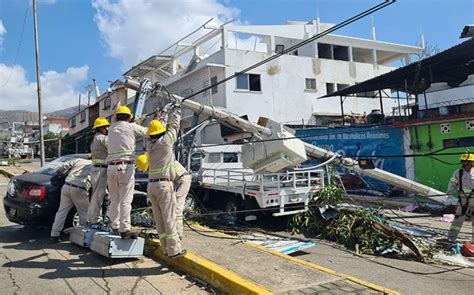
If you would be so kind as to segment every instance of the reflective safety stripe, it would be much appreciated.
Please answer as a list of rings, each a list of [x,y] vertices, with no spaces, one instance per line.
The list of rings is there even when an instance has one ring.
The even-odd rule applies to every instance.
[[[458,179],[454,177],[453,176],[450,180],[450,182],[454,183],[456,186],[459,182]]]
[[[91,185],[87,178],[80,176],[68,175],[65,181],[74,184],[73,182],[80,183],[84,185],[84,189],[87,190],[89,189]]]
[[[184,220],[183,216],[177,216],[176,219],[178,221],[183,221]]]
[[[176,141],[176,137],[174,133],[175,132],[170,132],[168,133],[170,137],[170,139],[172,144]]]
[[[108,163],[104,160],[100,159],[92,159],[92,163],[95,165],[104,165]]]
[[[149,170],[149,174],[152,175],[162,174],[169,170],[173,168],[176,169],[176,164],[173,162],[163,166],[165,167],[151,169]]]
[[[178,235],[177,233],[168,234],[170,233],[161,233],[163,234],[159,234],[159,238],[162,239],[175,239],[179,236]]]
[[[114,157],[119,156],[119,157],[124,156],[130,156],[134,154],[134,151],[132,150],[122,150],[124,151],[111,152],[108,154],[107,161],[111,160],[113,156]]]
[[[452,224],[450,230],[451,231],[459,232],[461,230],[462,226],[457,226],[459,225]]]

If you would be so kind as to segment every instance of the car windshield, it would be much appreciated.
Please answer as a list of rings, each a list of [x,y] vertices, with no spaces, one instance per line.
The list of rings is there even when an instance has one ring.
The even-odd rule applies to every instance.
[[[33,171],[34,173],[38,173],[50,175],[57,173],[57,168],[62,164],[73,159],[75,159],[75,157],[71,156],[63,156],[53,161],[38,169]]]

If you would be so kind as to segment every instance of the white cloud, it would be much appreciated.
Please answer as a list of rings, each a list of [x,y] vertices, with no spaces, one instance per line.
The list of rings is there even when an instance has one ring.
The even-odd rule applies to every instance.
[[[43,112],[49,112],[77,105],[79,92],[75,89],[87,78],[89,67],[86,65],[80,67],[70,67],[65,72],[59,73],[55,71],[48,71],[43,73],[41,78],[42,86]],[[15,110],[24,109],[33,111],[37,111],[37,102],[36,81],[29,81],[24,68],[18,65],[11,67],[4,64],[0,64],[0,109],[7,110]]]
[[[214,18],[213,22],[219,24],[234,18],[239,14],[238,10],[220,3],[216,0],[202,0],[198,1],[188,0],[164,1],[136,0],[93,0],[93,5],[96,10],[95,20],[105,43],[110,56],[121,59],[126,67],[130,66],[160,51],[192,31],[210,18]]]
[[[56,4],[58,0],[38,0],[38,3],[43,4]]]
[[[1,19],[0,20],[0,49],[2,48],[3,40],[4,40],[4,36],[7,32],[6,28],[5,28]]]

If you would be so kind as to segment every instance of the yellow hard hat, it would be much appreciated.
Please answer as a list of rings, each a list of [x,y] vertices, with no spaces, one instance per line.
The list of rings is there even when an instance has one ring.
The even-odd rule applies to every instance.
[[[93,129],[97,129],[95,128],[110,126],[110,125],[109,121],[105,118],[100,117],[98,118],[94,121]]]
[[[162,133],[166,132],[166,127],[161,121],[157,120],[152,120],[149,124],[147,133],[149,136],[162,134]]]
[[[147,172],[149,167],[148,157],[148,153],[146,152],[143,154],[139,155],[136,159],[136,167],[140,170],[144,172]]]
[[[124,114],[129,115],[132,119],[133,117],[133,116],[130,109],[126,106],[119,106],[115,114],[115,116],[119,115],[120,114]]]
[[[460,160],[463,161],[469,161],[474,162],[474,154],[472,153],[465,153],[461,155]]]

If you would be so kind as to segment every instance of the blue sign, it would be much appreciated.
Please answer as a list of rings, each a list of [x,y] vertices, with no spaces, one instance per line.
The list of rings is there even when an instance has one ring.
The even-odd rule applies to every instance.
[[[405,161],[404,157],[382,157],[378,158],[375,156],[400,155],[404,155],[403,144],[403,137],[401,129],[390,127],[347,127],[343,128],[319,129],[302,129],[296,131],[296,136],[301,137],[302,140],[315,145],[344,155],[354,159],[365,158],[370,155],[376,167],[404,177],[406,176]],[[367,181],[370,188],[378,190],[385,190],[389,188],[389,185],[377,180],[365,176],[363,180]]]

